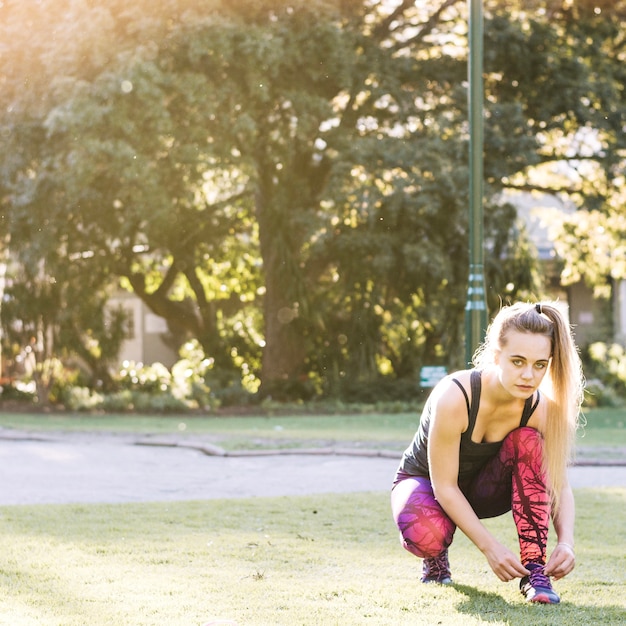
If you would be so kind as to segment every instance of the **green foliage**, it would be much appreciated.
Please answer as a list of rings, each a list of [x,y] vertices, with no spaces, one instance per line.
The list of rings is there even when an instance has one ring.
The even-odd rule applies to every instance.
[[[486,154],[500,155],[500,160],[486,160],[500,170],[493,171],[508,187],[561,194],[580,209],[563,223],[563,233],[555,238],[557,251],[564,261],[563,282],[568,285],[583,280],[595,289],[598,296],[609,296],[612,281],[626,277],[624,262],[624,171],[626,104],[624,100],[623,23],[626,16],[626,2],[553,3],[547,8],[534,3],[487,3],[485,54],[487,94],[495,112],[502,106],[518,107],[518,116],[507,115],[502,137],[506,135],[522,149],[510,151],[506,141],[495,142],[490,138],[494,125],[490,117],[486,126]],[[510,167],[518,157],[522,159],[518,166]],[[517,10],[520,19],[509,19]]]
[[[8,382],[3,382],[0,386],[0,400],[9,402],[16,401],[25,406],[36,403],[37,397],[34,385],[30,385],[20,382],[6,381]]]
[[[66,408],[71,411],[89,411],[102,408],[104,399],[102,395],[89,388],[83,387],[71,386],[66,391],[63,399],[63,403]]]
[[[371,391],[382,376],[411,381],[424,363],[439,362],[460,367],[467,270],[467,119],[465,6],[462,2],[412,3],[298,1],[285,5],[268,0],[171,0],[94,3],[42,0],[34,14],[25,3],[5,2],[0,7],[0,31],[9,63],[3,64],[0,103],[2,257],[10,253],[11,280],[2,312],[3,342],[26,347],[35,336],[38,362],[79,360],[92,388],[114,390],[109,374],[126,329],[122,312],[104,314],[104,303],[121,283],[167,321],[169,341],[178,347],[195,338],[212,365],[192,364],[188,380],[176,373],[173,394],[198,407],[247,401],[250,393],[292,401],[322,395],[342,399],[344,381]],[[622,1],[606,3],[485,2],[485,247],[489,306],[543,292],[537,261],[512,207],[501,200],[502,189],[535,190],[563,194],[582,208],[559,239],[568,282],[584,277],[600,288],[623,275],[624,104],[623,21],[626,7]],[[141,381],[158,392],[161,379]]]
[[[360,382],[346,379],[340,387],[340,399],[346,403],[357,403],[368,404],[378,407],[380,411],[385,404],[418,402],[424,394],[417,380],[398,380],[382,377],[377,380]]]
[[[103,410],[111,412],[136,411],[146,413],[154,412],[183,413],[195,410],[211,411],[222,406],[250,404],[252,396],[249,390],[245,389],[241,381],[214,370],[214,360],[206,357],[198,341],[190,341],[181,349],[181,359],[174,364],[170,370],[159,363],[148,365],[126,361],[118,374],[111,377],[110,387],[100,393],[77,385],[68,377],[65,386],[59,385],[58,398],[69,410]]]
[[[623,392],[620,394],[613,386],[607,385],[600,379],[596,378],[588,380],[585,389],[584,408],[591,407],[591,408],[604,407],[620,407],[624,406],[625,400]]]
[[[167,391],[170,386],[171,380],[171,373],[166,367],[159,363],[155,363],[150,365],[145,365],[141,363],[125,362],[117,378],[118,387],[124,390],[140,390],[144,392],[157,394]]]
[[[620,344],[608,344],[601,342],[597,342],[590,345],[583,354],[586,373],[588,379],[587,384],[586,403],[590,406],[620,406],[626,401],[626,350]]]
[[[304,404],[289,404],[267,401],[242,413],[238,409],[210,414],[203,413],[169,415],[129,413],[126,408],[130,402],[131,392],[126,392],[126,400],[117,411],[93,412],[77,417],[66,412],[21,411],[11,413],[11,404],[0,412],[0,427],[34,433],[47,433],[52,431],[110,433],[128,433],[172,436],[181,441],[208,441],[228,450],[254,449],[309,448],[321,446],[394,451],[398,458],[415,433],[426,396],[414,403],[386,402],[377,406],[326,401]],[[588,408],[584,414],[584,426],[578,430],[576,440],[577,456],[595,459],[599,457],[621,459],[626,445],[626,415],[623,408],[604,408]],[[184,431],[180,429],[181,416],[185,425]],[[111,400],[112,395],[107,395],[104,402]]]

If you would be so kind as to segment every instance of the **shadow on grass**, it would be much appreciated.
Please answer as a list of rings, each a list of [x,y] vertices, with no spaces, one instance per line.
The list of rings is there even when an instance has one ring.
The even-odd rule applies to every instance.
[[[454,583],[452,588],[467,597],[455,607],[459,614],[465,614],[485,622],[496,622],[514,625],[521,624],[525,626],[553,626],[557,624],[570,624],[578,626],[595,626],[601,624],[612,625],[625,624],[626,612],[623,606],[586,606],[564,601],[556,605],[548,605],[537,603],[527,603],[520,597],[519,603],[509,601],[499,594],[482,591],[470,586]]]

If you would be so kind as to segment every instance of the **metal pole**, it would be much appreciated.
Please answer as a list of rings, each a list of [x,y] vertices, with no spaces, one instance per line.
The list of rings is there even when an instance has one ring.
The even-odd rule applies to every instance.
[[[483,27],[482,0],[468,0],[469,17],[468,40],[469,121],[470,135],[469,162],[470,174],[469,191],[469,277],[465,317],[466,335],[465,339],[466,349],[466,364],[470,363],[474,352],[483,339],[487,323],[487,309],[485,291],[483,233],[483,101],[484,95],[482,74],[483,68]]]

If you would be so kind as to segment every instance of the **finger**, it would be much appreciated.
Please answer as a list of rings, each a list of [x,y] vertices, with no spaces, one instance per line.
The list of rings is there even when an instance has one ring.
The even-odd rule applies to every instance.
[[[514,563],[503,572],[504,577],[501,579],[506,582],[529,575],[530,572],[519,563]]]
[[[575,567],[575,558],[569,551],[564,553],[554,553],[549,560],[545,568],[546,575],[554,575],[552,576],[560,575],[561,577],[570,572]]]
[[[567,573],[573,568],[575,560],[574,556],[571,551],[561,550],[555,550],[552,554],[545,567],[544,573],[549,576],[555,576],[560,575],[561,577]]]
[[[514,577],[520,578],[526,576],[527,576],[531,573],[520,563],[516,563],[515,566],[514,573]]]

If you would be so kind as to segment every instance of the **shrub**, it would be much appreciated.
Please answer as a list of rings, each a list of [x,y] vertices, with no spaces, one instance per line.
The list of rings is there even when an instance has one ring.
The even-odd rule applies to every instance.
[[[159,393],[167,391],[171,386],[172,380],[172,376],[169,370],[162,364],[157,362],[151,365],[126,361],[116,378],[118,385],[121,389],[134,390],[139,390],[151,393]]]
[[[116,392],[110,393],[104,395],[102,405],[102,409],[109,412],[122,412],[131,410],[133,405],[132,397],[132,393],[129,389]]]
[[[72,387],[64,390],[63,397],[64,404],[69,410],[76,411],[86,411],[98,409],[103,405],[103,396],[86,387]]]
[[[7,401],[13,401],[33,403],[37,400],[36,389],[34,382],[30,383],[26,383],[21,381],[11,381],[0,386],[0,399]]]
[[[619,395],[612,387],[604,385],[600,380],[595,379],[587,381],[585,389],[584,406],[588,408],[605,407],[618,407],[623,404],[623,400]]]
[[[588,381],[587,386],[586,402],[596,406],[616,406],[622,403],[626,395],[626,350],[619,344],[608,344],[599,342],[590,345],[583,354],[583,360]]]
[[[364,403],[378,405],[383,403],[406,402],[410,402],[418,400],[422,397],[420,385],[416,381],[409,379],[396,379],[392,377],[382,377],[372,381],[346,381],[341,385],[340,392],[340,397],[342,401],[350,403]]]

